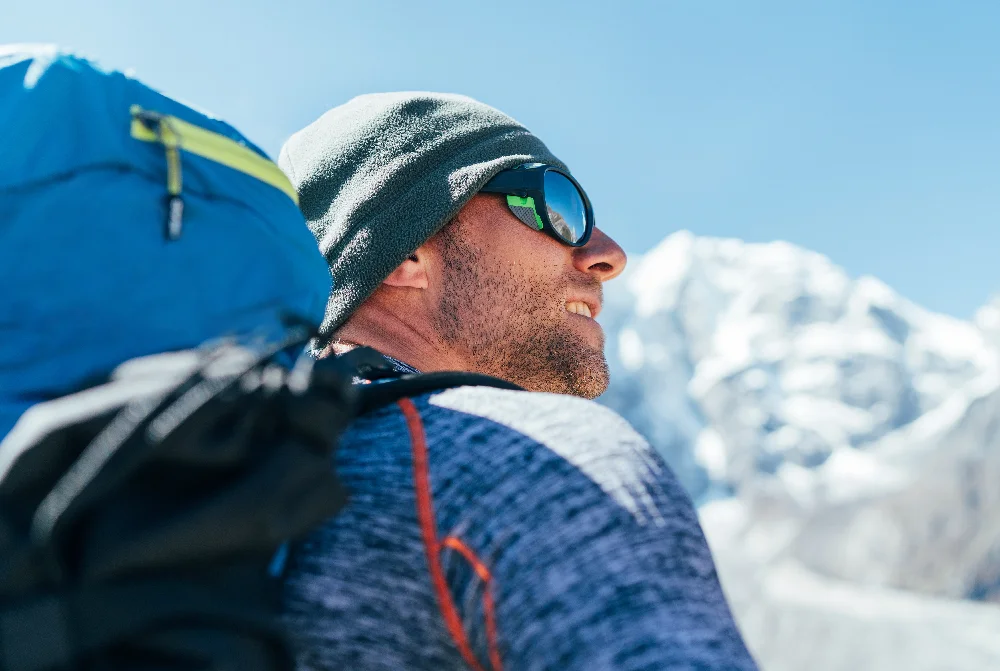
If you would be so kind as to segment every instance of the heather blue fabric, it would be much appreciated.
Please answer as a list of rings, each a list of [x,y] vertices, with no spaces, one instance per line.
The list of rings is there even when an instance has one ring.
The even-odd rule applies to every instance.
[[[218,336],[275,338],[289,317],[319,324],[330,289],[329,269],[294,202],[280,190],[246,174],[186,152],[182,153],[184,225],[179,241],[165,240],[166,162],[163,147],[130,137],[131,104],[171,115],[223,135],[264,154],[229,125],[160,94],[121,72],[103,70],[89,61],[48,46],[0,48],[0,264],[0,438],[29,405],[69,392],[127,359],[156,352],[188,348]]]
[[[483,669],[491,669],[483,591],[489,588],[495,601],[497,640],[503,668],[520,671],[756,670],[725,600],[695,509],[669,468],[637,433],[615,412],[589,401],[561,395],[466,387],[413,398],[426,434],[428,472],[438,539],[457,538],[477,554],[493,578],[487,586],[461,555],[446,548],[439,555],[444,577],[469,642]],[[295,647],[299,671],[396,671],[402,669],[469,670],[445,625],[432,581],[416,505],[414,461],[409,426],[399,407],[390,406],[356,420],[342,439],[336,457],[336,472],[349,493],[347,508],[312,533],[291,555],[284,587],[285,621]]]

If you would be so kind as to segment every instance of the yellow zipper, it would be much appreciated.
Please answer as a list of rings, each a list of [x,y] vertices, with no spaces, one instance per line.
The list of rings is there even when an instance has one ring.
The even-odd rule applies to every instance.
[[[283,192],[298,205],[297,193],[283,172],[273,162],[234,140],[172,116],[146,110],[137,105],[132,105],[131,137],[142,141],[162,144],[166,150],[167,172],[168,210],[167,237],[175,240],[180,234],[183,203],[181,196],[183,182],[180,154],[181,150],[216,162],[249,175]]]

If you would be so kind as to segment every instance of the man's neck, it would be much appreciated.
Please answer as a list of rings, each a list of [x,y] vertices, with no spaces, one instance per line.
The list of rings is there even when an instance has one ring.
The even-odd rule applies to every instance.
[[[444,346],[426,337],[423,333],[432,332],[429,328],[422,332],[396,319],[373,320],[362,314],[356,314],[354,318],[337,332],[336,338],[327,349],[327,353],[340,354],[359,346],[371,347],[379,352],[421,372],[467,370],[466,365],[452,348]]]

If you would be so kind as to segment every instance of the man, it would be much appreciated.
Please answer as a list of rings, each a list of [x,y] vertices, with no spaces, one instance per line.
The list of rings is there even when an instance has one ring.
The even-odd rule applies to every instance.
[[[602,329],[594,319],[601,307],[601,284],[622,272],[626,255],[595,224],[589,200],[563,164],[530,131],[498,111],[463,96],[402,93],[363,96],[335,109],[290,139],[278,160],[297,188],[304,213],[331,266],[334,285],[323,326],[321,350],[328,355],[363,345],[379,350],[398,371],[466,370],[498,376],[537,393],[466,387],[404,401],[359,419],[342,441],[335,468],[352,496],[346,509],[294,550],[285,572],[287,618],[302,669],[755,669],[728,610],[691,502],[650,446],[614,413],[591,402],[609,384]]]
[[[620,247],[596,228],[586,246],[571,247],[530,231],[511,212],[502,194],[477,194],[466,204],[457,216],[387,277],[382,287],[363,303],[337,332],[331,350],[342,350],[352,344],[366,344],[424,371],[463,370],[479,372],[507,379],[528,389],[596,398],[608,385],[608,367],[603,354],[604,334],[595,320],[601,306],[601,283],[621,273],[626,259]]]

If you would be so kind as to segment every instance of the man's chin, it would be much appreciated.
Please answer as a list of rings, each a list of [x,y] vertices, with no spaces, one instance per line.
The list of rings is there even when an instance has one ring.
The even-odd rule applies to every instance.
[[[469,359],[473,364],[472,370],[502,378],[515,383],[529,391],[565,394],[590,399],[600,396],[609,386],[609,369],[604,353],[604,333],[599,328],[586,334],[561,320],[553,322],[529,324],[531,328],[513,329],[495,340],[504,343],[501,348],[482,348],[468,352]]]
[[[591,400],[596,398],[605,392],[609,385],[610,379],[610,373],[608,365],[603,353],[596,356],[588,363],[579,367],[575,380],[574,389],[566,393]]]
[[[532,369],[528,367],[522,369],[518,379],[511,379],[529,391],[564,394],[592,400],[596,398],[606,391],[610,378],[609,368],[602,351],[587,348],[574,351],[572,355],[556,361],[548,359],[549,367]]]
[[[572,371],[571,380],[571,390],[564,392],[587,399],[595,399],[607,390],[610,380],[610,372],[604,351],[604,334],[601,326],[597,325],[596,343],[577,342],[570,366]]]

